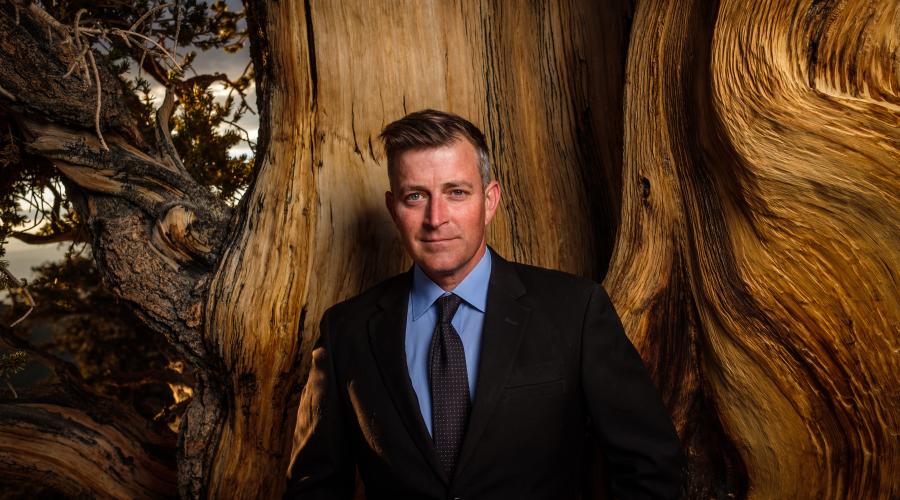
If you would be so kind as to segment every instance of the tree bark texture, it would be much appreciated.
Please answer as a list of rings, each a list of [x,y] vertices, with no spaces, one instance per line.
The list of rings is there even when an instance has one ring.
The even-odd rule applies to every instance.
[[[50,159],[64,177],[69,195],[91,232],[93,253],[107,287],[134,307],[135,312],[158,333],[165,336],[195,366],[197,377],[195,396],[183,420],[178,449],[178,489],[184,496],[202,496],[204,483],[197,479],[205,476],[224,411],[209,401],[225,401],[221,382],[221,363],[209,353],[202,336],[203,308],[213,266],[218,260],[232,210],[191,179],[166,139],[153,151],[136,135],[137,125],[124,99],[120,82],[101,63],[98,68],[104,97],[100,114],[108,150],[104,150],[92,127],[97,85],[77,72],[64,76],[78,55],[68,28],[47,21],[38,5],[15,2],[0,5],[0,52],[3,58],[0,77],[3,111],[13,118],[30,154]],[[168,98],[157,117],[160,137],[168,137],[166,126],[173,104]],[[99,496],[134,498],[127,491],[111,490]],[[138,439],[122,450],[142,450],[147,444]],[[64,476],[77,485],[85,480],[83,473]],[[125,469],[121,473],[144,474],[139,469]],[[122,461],[135,461],[134,457],[123,455]],[[91,426],[91,420],[82,420],[82,426]],[[90,484],[78,491],[93,491]],[[67,446],[60,441],[60,454]]]
[[[174,454],[175,440],[161,438],[145,427],[141,417],[115,402],[81,393],[46,391],[36,394],[23,393],[16,400],[0,400],[0,474],[5,488],[21,487],[25,492],[40,488],[71,498],[170,498],[176,489]]]
[[[722,486],[759,498],[892,498],[900,494],[898,379],[900,224],[900,117],[897,55],[900,6],[895,2],[817,2],[781,1],[753,4],[724,0],[717,5],[706,2],[639,2],[635,13],[626,78],[622,221],[606,284],[632,338],[654,371],[691,456],[691,497],[717,496]],[[727,440],[708,442],[712,429],[722,429]],[[720,477],[702,477],[703,463]]]
[[[286,470],[290,456],[297,403],[301,387],[299,369],[301,334],[309,299],[315,240],[315,224],[319,208],[316,184],[320,167],[313,162],[321,139],[315,137],[315,88],[313,60],[307,44],[307,21],[303,7],[293,2],[274,2],[256,12],[266,21],[258,26],[263,33],[265,61],[257,70],[265,76],[259,90],[266,95],[267,108],[261,117],[268,132],[264,152],[257,160],[257,173],[252,187],[242,200],[231,239],[212,280],[205,316],[205,341],[221,361],[227,378],[222,387],[227,399],[221,426],[216,429],[216,447],[210,458],[210,471],[201,477],[208,483],[210,497],[267,498],[280,497],[284,484],[273,472]]]
[[[140,143],[113,89],[104,102],[102,128],[111,151],[102,151],[92,129],[93,90],[77,77],[61,78],[74,55],[25,5],[19,26],[7,4],[0,25],[0,106],[18,122],[33,154],[49,157],[66,177],[91,228],[97,262],[110,286],[193,362],[198,381],[179,439],[178,490],[185,497],[280,497],[290,453],[296,407],[319,317],[327,307],[409,266],[384,207],[386,163],[376,137],[385,123],[428,106],[464,115],[482,127],[491,143],[493,173],[503,186],[503,201],[488,240],[504,257],[602,279],[673,415],[689,458],[688,497],[890,498],[900,496],[898,377],[900,222],[900,3],[886,1],[689,1],[387,2],[291,0],[247,3],[261,119],[256,178],[236,210],[224,206],[190,180],[163,135],[155,148]]]
[[[93,392],[73,365],[35,347],[29,342],[19,338],[6,326],[0,326],[0,342],[5,347],[25,352],[45,362],[56,374],[57,384],[26,389],[8,399],[0,399],[0,477],[5,495],[18,498],[60,495],[70,498],[169,498],[176,491],[175,440],[170,434],[162,435],[132,409],[116,400]]]

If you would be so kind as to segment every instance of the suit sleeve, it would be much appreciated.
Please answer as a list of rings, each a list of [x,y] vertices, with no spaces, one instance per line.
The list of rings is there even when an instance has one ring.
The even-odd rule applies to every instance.
[[[320,334],[312,353],[312,363],[308,379],[302,394],[295,434],[295,452],[290,469],[286,499],[351,499],[354,490],[355,480],[355,465],[347,433],[346,418],[343,410],[335,374],[329,317],[331,312],[327,310],[320,324]]]
[[[586,313],[582,334],[582,375],[584,394],[594,433],[599,439],[613,497],[625,499],[677,498],[681,495],[683,458],[680,444],[669,415],[638,353],[626,336],[620,320],[605,290],[599,285],[595,285]]]

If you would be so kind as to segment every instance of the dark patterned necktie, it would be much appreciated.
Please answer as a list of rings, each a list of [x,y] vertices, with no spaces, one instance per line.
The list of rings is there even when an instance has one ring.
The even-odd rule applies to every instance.
[[[462,342],[451,321],[461,302],[461,298],[452,294],[441,297],[437,300],[439,316],[430,347],[429,372],[432,400],[432,432],[433,440],[438,457],[448,476],[452,476],[465,431],[470,409],[469,389],[465,356]]]

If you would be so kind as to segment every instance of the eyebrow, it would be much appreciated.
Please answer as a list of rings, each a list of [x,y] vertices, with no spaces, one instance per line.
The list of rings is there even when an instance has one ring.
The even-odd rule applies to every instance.
[[[474,188],[472,184],[466,181],[449,181],[451,182],[444,183],[443,186],[444,189],[450,189],[460,187],[471,189]]]
[[[471,189],[475,186],[470,182],[459,180],[461,181],[450,181],[441,185],[442,189],[451,189],[461,187]],[[400,188],[401,192],[414,191],[421,191],[428,192],[430,188],[420,185],[401,185]]]

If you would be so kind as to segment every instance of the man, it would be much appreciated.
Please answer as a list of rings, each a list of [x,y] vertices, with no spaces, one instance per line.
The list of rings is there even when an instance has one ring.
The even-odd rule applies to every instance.
[[[483,134],[463,117],[426,109],[387,125],[382,134],[387,154],[390,191],[386,193],[386,205],[415,264],[412,269],[326,311],[321,322],[321,335],[313,353],[313,365],[302,399],[288,498],[350,498],[357,469],[369,499],[579,499],[587,430],[599,439],[612,493],[617,498],[671,498],[680,495],[681,449],[668,415],[602,286],[564,273],[507,262],[486,246],[485,230],[496,212],[502,194],[498,182],[490,180],[487,146]]]

